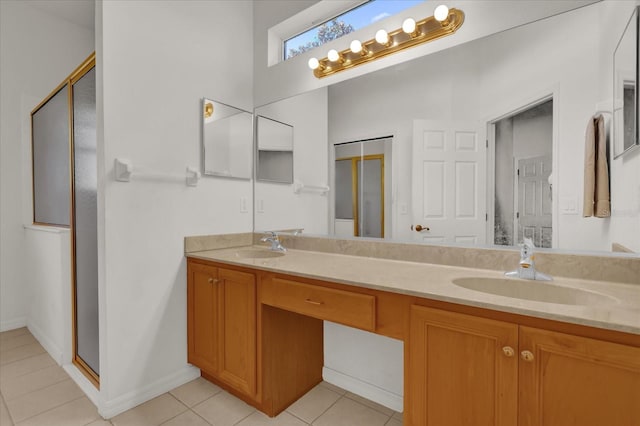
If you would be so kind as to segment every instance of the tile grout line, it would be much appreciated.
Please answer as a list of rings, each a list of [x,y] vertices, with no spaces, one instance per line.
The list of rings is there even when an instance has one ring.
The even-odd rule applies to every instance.
[[[234,425],[237,425],[252,415],[256,412],[259,411],[253,407],[253,411],[243,418],[238,421],[239,422],[234,423]]]
[[[3,395],[0,392],[0,403],[2,403],[3,404],[7,414],[8,415],[11,422],[11,423],[15,425],[16,422],[15,422],[11,413],[9,410]]]
[[[84,394],[79,397],[65,402],[56,406],[52,407],[49,409],[44,411],[28,417],[21,420],[19,423],[23,423],[28,420],[38,416],[49,412],[65,405],[83,398],[86,397]],[[13,423],[17,425],[16,421]]]
[[[23,397],[31,393],[33,393],[59,384],[67,380],[73,380],[67,375],[65,378],[49,384],[43,387],[40,387],[36,389],[31,390],[25,393],[14,396],[8,400],[5,395],[5,401],[12,401],[19,398]],[[16,376],[16,378],[21,377],[23,376]],[[36,371],[40,371],[42,370],[38,370]],[[60,368],[62,367],[57,367]]]
[[[209,425],[212,425],[209,421],[200,415],[196,412],[190,407],[189,410],[190,411],[203,420],[203,421]]]
[[[7,367],[14,363],[24,361],[30,358],[32,358],[46,354],[47,356],[51,357],[46,351],[45,352],[29,356],[21,359],[15,360],[5,364],[0,365],[0,370]],[[24,375],[33,373],[49,367],[53,365],[57,365],[60,367],[56,362],[52,359],[54,363],[51,365],[47,365],[43,367],[30,371],[24,373],[13,377],[11,377],[11,379],[24,376]],[[0,379],[2,377],[1,373],[0,375]]]

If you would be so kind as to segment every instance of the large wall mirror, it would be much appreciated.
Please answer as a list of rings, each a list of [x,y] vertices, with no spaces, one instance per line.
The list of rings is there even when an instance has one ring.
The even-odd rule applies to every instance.
[[[308,234],[359,235],[358,227],[343,223],[345,218],[353,221],[353,213],[372,218],[385,229],[373,237],[405,241],[483,246],[514,246],[525,236],[533,237],[537,246],[571,251],[610,252],[615,248],[640,253],[640,149],[609,162],[611,189],[611,218],[582,217],[585,136],[587,124],[594,115],[603,114],[610,130],[613,100],[611,66],[616,48],[637,2],[602,1],[322,88],[256,108],[258,112],[268,110],[289,111],[292,117],[282,114],[278,120],[296,123],[296,174],[305,173],[306,180],[332,187],[328,195],[307,195],[306,203],[317,206],[313,211],[301,210],[302,200],[278,198],[273,209],[260,201],[273,198],[269,190],[256,185],[256,230],[303,228]],[[391,148],[378,153],[384,165],[371,180],[369,202],[346,211],[342,198],[361,197],[353,184],[353,172],[339,160],[354,156],[340,153],[337,147],[361,141],[362,165],[379,138],[389,138]],[[297,116],[303,110],[312,118],[305,123]],[[362,213],[361,208],[378,208],[376,214]],[[297,143],[314,139],[314,144]]]
[[[640,46],[638,42],[639,28],[639,7],[634,10],[626,26],[614,53],[614,124],[613,128],[614,136],[615,157],[619,156],[636,146],[640,144],[638,130],[638,108],[639,104],[638,89],[638,53]]]
[[[250,112],[213,100],[204,98],[202,104],[202,127],[203,175],[244,179],[251,179],[252,175],[253,129],[253,116]]]

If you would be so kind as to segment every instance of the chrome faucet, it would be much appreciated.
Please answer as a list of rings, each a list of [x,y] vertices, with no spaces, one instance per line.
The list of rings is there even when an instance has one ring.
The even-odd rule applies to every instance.
[[[264,237],[259,241],[264,242],[270,242],[271,244],[270,250],[275,251],[282,252],[286,252],[286,248],[282,246],[282,245],[276,232],[274,231],[270,231],[267,236]]]
[[[514,277],[531,280],[552,281],[552,277],[543,273],[537,271],[535,267],[534,256],[533,252],[535,247],[532,240],[528,238],[524,238],[524,243],[521,247],[520,255],[520,259],[518,267],[515,271],[505,272],[505,276]]]

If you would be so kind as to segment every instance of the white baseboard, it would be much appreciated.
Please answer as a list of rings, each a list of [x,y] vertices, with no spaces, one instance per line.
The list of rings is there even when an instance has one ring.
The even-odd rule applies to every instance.
[[[322,371],[323,380],[334,385],[370,400],[398,412],[403,412],[403,396],[391,392],[360,380],[356,378],[323,366],[323,373]]]
[[[59,366],[63,364],[63,352],[61,348],[48,336],[37,326],[33,323],[29,322],[28,321],[27,326],[32,335],[33,335]]]
[[[24,327],[27,325],[27,318],[25,317],[21,317],[12,319],[8,320],[5,320],[0,322],[0,332],[10,331],[11,330]]]
[[[138,405],[154,398],[188,382],[195,379],[200,376],[200,370],[190,365],[187,365],[178,371],[142,388],[131,391],[112,400],[106,401],[102,404],[98,406],[98,412],[103,418],[108,419],[113,417]]]
[[[94,405],[99,409],[103,405],[103,401],[100,392],[86,377],[74,364],[66,364],[62,367],[72,379],[80,388]]]

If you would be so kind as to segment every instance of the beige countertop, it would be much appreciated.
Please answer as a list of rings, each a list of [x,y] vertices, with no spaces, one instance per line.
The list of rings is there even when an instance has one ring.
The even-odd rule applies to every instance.
[[[549,285],[575,288],[609,297],[595,304],[586,306],[534,301],[496,295],[468,289],[453,284],[453,280],[469,277],[504,279],[504,271],[497,271],[375,258],[290,249],[282,257],[262,258],[242,257],[242,252],[249,250],[268,250],[263,247],[247,246],[188,253],[186,257],[213,261],[274,272],[408,295],[542,318],[632,333],[640,335],[640,285],[555,277],[551,284],[540,281],[516,280],[539,288],[542,296]]]

